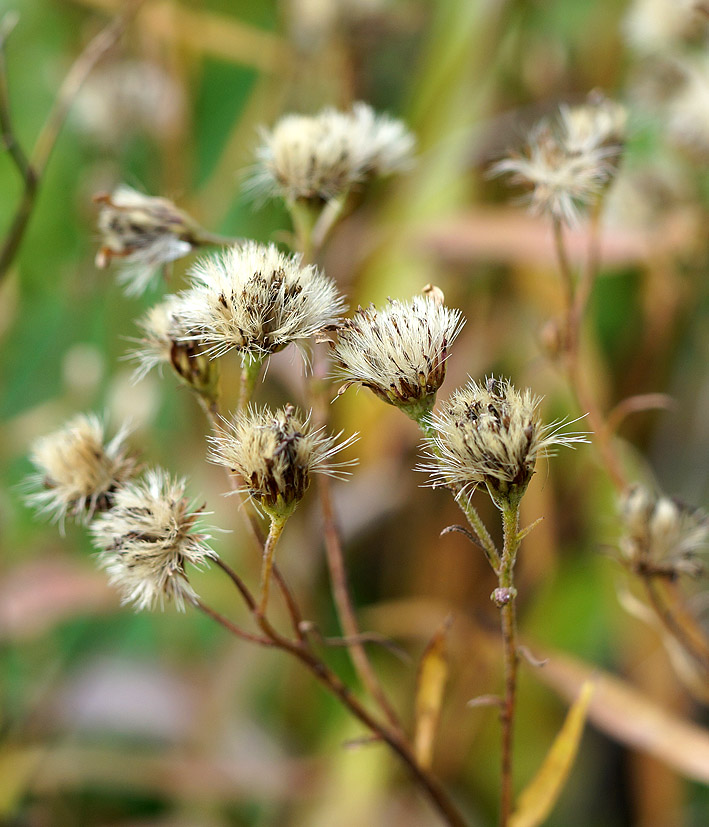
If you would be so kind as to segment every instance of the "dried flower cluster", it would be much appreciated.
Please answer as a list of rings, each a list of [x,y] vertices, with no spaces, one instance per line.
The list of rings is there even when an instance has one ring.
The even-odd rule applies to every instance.
[[[126,286],[126,293],[135,295],[145,292],[157,270],[162,266],[185,256],[198,244],[198,225],[187,215],[166,198],[146,196],[123,184],[111,194],[98,195],[95,200],[102,205],[98,217],[98,226],[102,236],[102,246],[96,256],[96,267],[106,268],[115,257],[128,266],[120,271],[118,278]]]
[[[78,415],[56,432],[41,438],[32,446],[30,458],[38,472],[29,481],[35,490],[28,498],[28,503],[62,524],[68,515],[81,523],[90,520],[96,511],[109,508],[115,492],[135,471],[135,462],[125,448],[127,429],[123,429],[106,443],[104,425],[96,415]]]
[[[333,456],[355,441],[355,435],[338,443],[341,434],[326,437],[322,428],[313,430],[308,418],[304,418],[293,406],[288,405],[273,412],[268,407],[239,413],[217,434],[210,438],[211,446],[210,460],[227,468],[243,481],[244,490],[270,514],[282,518],[291,512],[302,498],[310,483],[312,475],[316,473],[339,477],[346,473],[341,470],[352,462],[333,462]]]
[[[245,362],[259,361],[294,342],[302,349],[305,341],[322,328],[337,323],[346,306],[333,281],[314,266],[303,264],[300,256],[283,254],[275,246],[247,242],[241,247],[233,247],[217,255],[201,259],[192,270],[193,287],[182,295],[181,318],[190,334],[188,338],[199,343],[213,358],[234,349],[238,351]]]
[[[562,108],[558,122],[541,121],[532,132],[524,154],[515,154],[495,164],[490,171],[495,175],[509,174],[513,183],[529,189],[530,210],[535,214],[544,214],[571,225],[578,223],[580,211],[598,198],[609,183],[616,171],[624,138],[626,114],[622,106],[595,95],[582,107]]]
[[[709,517],[701,510],[692,508],[675,499],[654,494],[642,486],[636,485],[626,491],[620,500],[620,511],[623,528],[620,546],[623,556],[632,567],[646,574],[655,574],[673,577],[680,573],[696,576],[703,570],[703,565],[696,557],[697,550],[706,546],[709,536]]]
[[[100,565],[107,570],[111,582],[123,594],[123,602],[132,602],[137,610],[150,609],[158,604],[162,607],[166,599],[172,599],[179,610],[184,610],[185,601],[196,600],[196,594],[186,578],[185,563],[198,567],[216,556],[207,543],[211,536],[203,532],[199,519],[202,511],[189,504],[185,496],[185,481],[172,479],[163,469],[151,469],[139,480],[128,483],[116,492],[112,509],[98,516],[90,528],[98,552]]]
[[[139,340],[139,346],[131,352],[130,357],[139,363],[133,375],[135,380],[141,379],[152,367],[162,368],[163,364],[169,364],[181,380],[206,400],[216,400],[219,372],[218,362],[211,360],[199,342],[191,339],[182,314],[184,303],[182,296],[170,295],[162,302],[150,309],[138,323],[143,332],[143,337]]]
[[[464,319],[459,311],[448,308],[434,298],[419,296],[408,302],[390,300],[386,307],[377,310],[373,305],[365,309],[359,308],[352,319],[345,320],[337,329],[337,340],[332,346],[336,377],[345,380],[339,394],[354,384],[365,386],[385,402],[399,407],[416,420],[431,410],[438,390],[444,381],[449,348],[464,325]]]
[[[363,183],[368,177],[389,175],[410,165],[414,139],[402,123],[385,115],[378,115],[365,103],[356,103],[350,112],[342,112],[329,108],[314,116],[288,115],[281,119],[272,130],[262,132],[262,146],[257,150],[258,167],[254,177],[254,186],[272,195],[279,195],[289,201],[301,199],[326,201],[345,193],[355,184]]]
[[[454,394],[430,420],[434,433],[426,442],[426,462],[418,469],[431,474],[432,484],[450,487],[457,495],[469,497],[478,485],[486,484],[492,495],[509,495],[511,488],[521,495],[530,481],[538,457],[549,455],[555,445],[569,445],[587,440],[582,434],[562,433],[560,423],[542,424],[538,410],[541,399],[533,395],[530,390],[518,391],[506,380],[488,378],[483,386],[472,381]]]

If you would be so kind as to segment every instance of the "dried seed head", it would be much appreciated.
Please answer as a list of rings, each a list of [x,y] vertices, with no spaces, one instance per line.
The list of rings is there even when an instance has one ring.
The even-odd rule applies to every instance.
[[[707,13],[709,6],[705,0],[633,0],[623,22],[623,29],[629,45],[640,53],[648,55],[659,55],[676,51],[694,42],[700,42],[705,39],[709,29],[709,21]]]
[[[704,55],[699,59],[676,61],[682,72],[682,83],[668,102],[667,121],[667,129],[670,137],[674,144],[689,153],[699,162],[705,163],[709,157],[709,59]]]
[[[336,323],[344,310],[345,304],[334,283],[314,266],[302,264],[302,257],[282,254],[273,244],[267,246],[248,241],[241,247],[230,248],[217,255],[201,259],[192,270],[193,287],[182,295],[181,315],[190,333],[189,340],[198,342],[212,358],[233,349],[238,350],[245,362],[258,361],[294,342],[304,352],[304,342],[320,329]]]
[[[510,174],[512,183],[528,188],[530,209],[535,214],[544,214],[571,225],[578,223],[580,211],[598,197],[611,181],[617,169],[624,137],[626,116],[623,107],[593,92],[587,104],[579,107],[561,109],[558,124],[544,120],[533,129],[524,154],[514,154],[491,167],[492,175]]]
[[[606,97],[600,91],[594,91],[589,95],[586,103],[576,107],[560,106],[560,124],[561,140],[568,153],[579,155],[601,149],[608,150],[608,158],[619,156],[625,142],[628,113],[624,106]]]
[[[640,485],[634,485],[624,492],[620,500],[620,513],[623,530],[619,545],[623,556],[634,570],[647,574],[662,575],[673,578],[682,572],[697,577],[703,570],[703,565],[696,557],[696,550],[706,546],[709,536],[709,517],[701,510],[692,508],[675,499],[656,495]]]
[[[529,483],[538,457],[551,454],[554,445],[567,445],[587,441],[583,434],[561,433],[562,423],[543,424],[537,411],[542,398],[534,396],[530,390],[519,392],[506,380],[498,380],[491,377],[482,386],[471,380],[467,386],[455,392],[438,413],[432,415],[429,422],[435,434],[426,440],[425,456],[429,460],[417,469],[430,473],[433,486],[443,485],[451,488],[459,496],[470,496],[477,485],[485,483],[496,502],[513,495],[521,496]]]
[[[289,201],[301,199],[326,201],[347,192],[352,185],[360,183],[373,176],[384,176],[403,170],[410,165],[415,140],[401,122],[386,115],[377,115],[366,103],[356,103],[350,112],[340,112],[329,108],[314,116],[288,115],[281,119],[272,130],[262,132],[263,143],[257,151],[258,167],[253,180],[254,187],[272,195],[279,195]]]
[[[153,367],[162,368],[163,364],[169,364],[182,381],[206,399],[214,399],[217,391],[219,373],[217,361],[211,360],[198,343],[189,339],[182,312],[184,297],[172,295],[164,301],[150,309],[138,323],[143,332],[143,337],[138,341],[140,346],[130,353],[129,357],[139,362],[133,376],[136,381],[143,377]]]
[[[183,257],[199,244],[197,224],[170,201],[164,198],[146,196],[122,184],[111,194],[97,195],[94,200],[102,205],[97,219],[102,238],[102,246],[96,256],[96,266],[102,269],[108,266],[115,257],[127,266],[120,271],[119,279],[125,286],[127,295],[135,295],[145,292],[157,270],[163,265]]]
[[[186,562],[198,568],[216,555],[207,544],[211,535],[203,533],[199,519],[202,511],[189,504],[185,496],[185,480],[173,480],[163,469],[151,469],[139,480],[128,484],[116,492],[112,509],[98,516],[91,526],[94,543],[99,552],[99,564],[108,572],[111,582],[122,594],[124,603],[133,602],[136,610],[151,609],[158,603],[162,608],[166,599],[173,600],[179,610],[184,610],[185,601],[196,600],[196,595],[187,578]]]
[[[334,436],[325,436],[322,428],[313,430],[308,418],[303,418],[292,405],[272,412],[269,408],[238,413],[211,440],[210,460],[227,468],[242,479],[244,490],[272,516],[280,518],[287,517],[295,508],[309,486],[312,474],[318,473],[340,478],[346,474],[342,469],[354,462],[333,462],[334,455],[354,442],[356,435],[338,443],[341,433]]]
[[[126,451],[124,444],[128,429],[123,428],[113,439],[105,443],[104,425],[97,416],[81,414],[72,419],[60,430],[37,440],[32,446],[30,458],[37,471],[29,481],[34,490],[27,498],[28,503],[62,524],[67,514],[80,522],[87,522],[97,510],[103,510],[109,507],[117,489],[129,479],[135,470],[135,461]]]
[[[460,312],[446,307],[439,300],[435,288],[429,288],[430,296],[418,296],[407,302],[392,300],[382,309],[378,310],[372,305],[365,309],[359,308],[352,319],[345,320],[337,330],[337,341],[332,344],[336,378],[347,380],[338,393],[342,393],[351,385],[358,384],[369,388],[383,401],[399,407],[416,421],[432,409],[437,392],[445,378],[447,358],[450,346],[462,328],[464,321]]]

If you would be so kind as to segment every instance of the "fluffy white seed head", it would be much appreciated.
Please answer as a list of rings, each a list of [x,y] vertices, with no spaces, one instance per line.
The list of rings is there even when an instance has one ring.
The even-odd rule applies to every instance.
[[[623,30],[629,45],[641,54],[654,55],[671,53],[695,41],[699,41],[706,36],[709,31],[706,0],[633,0],[623,22]]]
[[[166,600],[173,600],[179,610],[184,610],[185,603],[195,599],[196,595],[187,578],[186,563],[199,568],[216,555],[207,544],[211,536],[203,532],[200,522],[201,509],[196,509],[185,497],[185,480],[172,479],[163,469],[151,469],[139,480],[129,483],[116,492],[112,508],[98,516],[91,526],[93,541],[99,552],[99,564],[108,572],[110,581],[121,592],[124,603],[133,603],[136,610],[151,609],[157,605],[162,608]]]
[[[179,379],[207,400],[215,400],[218,390],[219,369],[217,361],[210,359],[197,341],[191,340],[183,316],[184,296],[171,295],[164,301],[150,309],[138,323],[143,333],[142,338],[138,340],[139,346],[129,353],[129,357],[138,363],[134,375],[135,382],[143,377],[151,368],[156,367],[160,370],[164,364],[169,364]]]
[[[547,215],[570,225],[577,224],[582,210],[599,197],[612,179],[617,169],[624,139],[626,117],[625,108],[593,92],[587,103],[579,107],[561,107],[558,122],[542,121],[532,130],[526,149],[521,153],[514,153],[491,167],[491,175],[511,175],[511,182],[528,190],[527,199],[532,213]]]
[[[219,356],[232,349],[238,350],[245,362],[260,360],[293,342],[302,349],[306,341],[322,328],[337,323],[346,306],[333,281],[312,265],[304,265],[300,256],[281,253],[275,246],[247,242],[243,246],[230,248],[216,255],[201,259],[192,270],[192,288],[183,294],[182,317],[190,333],[190,339],[197,342],[212,356]]]
[[[301,199],[326,201],[347,192],[349,188],[373,176],[386,176],[405,169],[410,165],[415,140],[401,122],[386,115],[376,114],[369,105],[359,102],[347,113],[328,108],[314,116],[291,114],[282,118],[271,131],[262,130],[262,144],[256,152],[258,164],[253,181],[255,187],[271,195],[279,195],[290,201]]]
[[[96,257],[96,266],[103,269],[109,265],[113,259],[118,259],[123,266],[118,277],[128,295],[142,294],[150,285],[156,272],[163,265],[184,257],[198,244],[196,223],[166,198],[146,196],[122,184],[111,194],[100,194],[93,199],[102,205],[98,216],[98,225],[102,238],[102,245]]]
[[[93,414],[81,414],[72,419],[61,430],[36,440],[31,449],[30,458],[37,471],[28,481],[34,490],[27,498],[27,502],[62,525],[67,515],[82,523],[88,521],[96,511],[109,507],[117,489],[129,479],[135,470],[135,460],[126,452],[125,441],[128,431],[124,427],[110,441],[106,441],[104,424]]]
[[[339,442],[341,433],[330,437],[323,432],[323,428],[312,429],[308,416],[304,418],[291,404],[272,412],[269,408],[239,412],[215,435],[210,438],[210,460],[227,468],[241,479],[245,491],[271,515],[288,516],[306,492],[313,474],[318,473],[340,478],[348,473],[342,469],[354,463],[350,461],[338,462],[333,460],[334,456],[355,441],[356,435]]]
[[[390,300],[384,308],[378,310],[372,305],[365,309],[359,308],[352,319],[346,319],[337,330],[337,341],[332,344],[335,377],[346,380],[338,395],[355,383],[367,387],[383,401],[401,408],[416,420],[432,409],[437,392],[445,379],[446,363],[450,346],[464,325],[464,319],[458,310],[448,308],[442,302],[427,296],[418,296],[409,301]]]
[[[709,536],[709,517],[701,510],[692,508],[675,499],[657,495],[640,485],[634,485],[625,491],[620,500],[620,513],[623,532],[619,544],[623,557],[633,568],[644,573],[664,574],[672,578],[682,572],[696,577],[704,568],[696,556],[696,551],[706,546]]]
[[[432,485],[449,487],[459,496],[469,496],[478,485],[486,484],[491,493],[506,494],[512,487],[522,493],[531,479],[538,457],[552,454],[554,446],[587,441],[583,434],[561,432],[563,423],[543,424],[538,411],[541,400],[528,389],[521,392],[515,389],[508,380],[500,380],[490,377],[483,385],[471,380],[467,386],[455,392],[438,413],[431,415],[430,423],[434,433],[426,441],[425,455],[428,460],[418,469],[430,473]]]

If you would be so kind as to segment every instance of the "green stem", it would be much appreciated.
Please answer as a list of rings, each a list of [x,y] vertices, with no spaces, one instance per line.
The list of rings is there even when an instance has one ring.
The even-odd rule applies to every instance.
[[[263,553],[261,575],[261,595],[259,603],[258,612],[261,616],[265,615],[269,594],[269,589],[273,566],[274,555],[276,546],[288,518],[280,518],[272,517],[268,535],[264,546]]]
[[[475,533],[489,563],[495,573],[499,575],[500,563],[500,558],[498,550],[485,525],[482,519],[470,500],[464,494],[457,497],[457,502]]]
[[[246,359],[242,362],[241,381],[238,404],[238,411],[245,411],[253,396],[256,383],[259,377],[263,364],[263,359]]]
[[[503,517],[504,545],[498,576],[499,587],[494,594],[494,599],[501,611],[501,623],[503,643],[504,667],[504,700],[501,714],[502,728],[500,825],[504,827],[508,825],[513,803],[513,737],[515,710],[518,657],[516,615],[516,593],[513,574],[516,556],[519,545],[519,502],[506,504],[502,509]]]

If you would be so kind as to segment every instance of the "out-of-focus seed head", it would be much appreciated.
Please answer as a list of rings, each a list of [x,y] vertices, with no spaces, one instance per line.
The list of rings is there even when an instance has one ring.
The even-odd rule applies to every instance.
[[[529,189],[528,199],[531,213],[546,215],[570,225],[577,224],[582,210],[597,199],[606,188],[616,173],[624,141],[627,116],[624,107],[597,93],[592,93],[587,103],[578,107],[561,107],[558,122],[544,120],[533,129],[526,149],[521,153],[515,153],[492,166],[491,175],[510,174],[512,183]]]
[[[244,489],[270,516],[281,519],[289,516],[303,497],[315,472],[338,478],[345,475],[344,467],[351,465],[352,461],[336,462],[332,458],[356,439],[355,435],[338,443],[341,434],[330,436],[324,434],[322,428],[313,430],[308,418],[304,418],[291,404],[273,412],[268,408],[238,412],[211,440],[210,460],[227,468],[242,480]]]
[[[705,512],[688,506],[675,499],[657,495],[640,485],[633,485],[621,495],[619,508],[623,532],[619,543],[622,556],[633,569],[643,574],[664,576],[673,578],[682,573],[696,576],[703,571],[702,562],[695,557],[697,550],[705,547],[709,538],[709,518]]]
[[[709,33],[709,4],[704,0],[633,0],[625,16],[622,27],[628,44],[640,54],[655,56],[669,54],[680,50],[693,43],[701,43]]]
[[[300,199],[326,201],[344,194],[353,186],[373,176],[386,176],[406,169],[411,163],[414,139],[401,122],[386,115],[378,115],[365,103],[356,103],[350,112],[342,112],[329,108],[314,116],[291,114],[282,118],[271,131],[263,130],[261,147],[257,150],[258,166],[253,179],[254,187],[271,195],[278,195],[292,202]]]
[[[382,400],[400,408],[416,421],[432,410],[438,390],[444,381],[449,348],[464,325],[461,313],[443,305],[441,292],[429,286],[429,295],[416,297],[407,302],[392,300],[381,310],[371,305],[365,309],[359,308],[352,319],[345,320],[337,330],[337,340],[332,346],[336,377],[345,381],[338,394],[354,384],[365,386]]]
[[[247,242],[243,246],[230,248],[216,255],[201,259],[192,270],[193,287],[182,295],[181,316],[190,334],[188,339],[197,343],[213,358],[233,349],[238,351],[245,363],[261,360],[294,342],[305,355],[305,342],[321,329],[337,323],[346,306],[333,281],[312,265],[304,265],[300,256],[281,253],[275,246]]]
[[[124,266],[119,273],[119,281],[125,285],[126,294],[138,295],[146,291],[159,267],[186,256],[198,243],[198,225],[187,214],[180,210],[168,199],[144,195],[122,184],[111,194],[98,194],[94,200],[101,205],[98,217],[98,226],[102,236],[102,245],[96,257],[96,266],[103,269],[109,265],[113,259],[118,259]]]
[[[192,602],[197,596],[187,578],[186,563],[199,568],[216,555],[207,543],[211,536],[205,533],[200,523],[201,510],[191,505],[185,497],[185,481],[173,479],[163,469],[151,469],[139,480],[127,484],[116,493],[111,509],[98,516],[90,527],[94,543],[99,552],[99,564],[108,572],[110,581],[122,594],[124,603],[133,603],[136,610],[151,609],[158,605],[162,608],[166,600],[173,600],[179,610],[184,610],[185,602]]]
[[[161,369],[164,364],[169,364],[180,379],[206,400],[215,400],[217,393],[219,374],[218,361],[210,359],[208,354],[204,352],[198,342],[190,340],[188,336],[189,331],[184,322],[182,312],[184,297],[172,295],[164,301],[150,309],[138,323],[144,335],[139,341],[139,346],[128,355],[138,363],[133,379],[139,380],[153,367]]]
[[[428,460],[417,469],[430,473],[432,485],[449,487],[459,496],[469,497],[478,485],[485,484],[497,504],[521,497],[531,479],[538,457],[551,454],[555,446],[587,441],[583,434],[562,432],[563,423],[544,424],[537,411],[542,398],[533,395],[530,390],[518,391],[506,380],[499,380],[491,377],[482,385],[472,381],[454,394],[430,420],[433,435],[426,440],[425,455]]]
[[[87,522],[97,510],[109,508],[117,490],[131,477],[135,469],[135,461],[127,452],[125,445],[127,429],[121,429],[114,438],[106,443],[104,426],[98,416],[81,414],[72,419],[60,430],[37,440],[32,446],[30,458],[37,471],[28,481],[34,490],[27,498],[27,502],[41,513],[48,514],[62,526],[67,515],[81,522]]]

